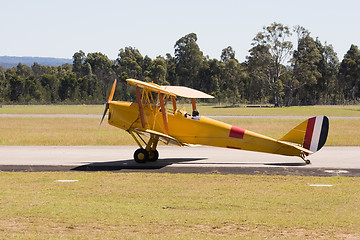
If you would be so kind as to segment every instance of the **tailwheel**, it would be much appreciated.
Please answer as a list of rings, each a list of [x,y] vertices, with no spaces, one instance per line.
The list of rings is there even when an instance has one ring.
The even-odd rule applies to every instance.
[[[155,149],[156,150],[151,150],[147,153],[149,153],[149,157],[148,161],[152,162],[156,162],[154,161],[158,160],[159,156],[159,152]]]
[[[138,163],[144,163],[149,160],[149,152],[142,148],[137,149],[134,153],[134,160]]]
[[[305,153],[301,152],[300,156],[306,164],[310,164],[312,162],[308,159],[306,159],[306,157]]]

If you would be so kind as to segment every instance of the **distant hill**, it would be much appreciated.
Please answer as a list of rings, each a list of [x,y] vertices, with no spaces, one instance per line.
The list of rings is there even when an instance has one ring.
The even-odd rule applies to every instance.
[[[5,69],[13,67],[15,67],[20,63],[31,67],[32,66],[34,62],[36,62],[41,65],[58,66],[62,65],[67,63],[72,64],[73,60],[71,59],[60,58],[40,57],[26,57],[6,56],[0,56],[0,66],[1,66]]]

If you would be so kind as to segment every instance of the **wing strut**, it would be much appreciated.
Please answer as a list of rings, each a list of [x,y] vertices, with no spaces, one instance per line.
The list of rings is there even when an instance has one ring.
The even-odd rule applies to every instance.
[[[195,98],[191,98],[192,106],[194,112],[196,109],[196,103]]]
[[[167,119],[166,112],[164,104],[163,94],[159,93],[159,96],[161,111],[163,119],[163,121],[165,129],[166,134],[168,135],[168,124]]]
[[[143,110],[143,106],[142,104],[140,90],[138,86],[136,86],[136,92],[137,104],[138,102],[140,116],[142,127],[145,128],[145,119]]]
[[[177,106],[176,105],[176,101],[175,96],[171,96],[173,107],[173,112],[175,113]]]

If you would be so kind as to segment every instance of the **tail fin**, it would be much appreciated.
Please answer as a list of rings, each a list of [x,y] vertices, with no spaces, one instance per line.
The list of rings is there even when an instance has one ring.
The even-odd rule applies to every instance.
[[[329,122],[328,118],[325,116],[316,116],[309,119],[303,122],[293,129],[286,134],[286,135],[278,140],[299,144],[304,148],[309,150],[314,153],[321,149],[324,145],[328,136]]]

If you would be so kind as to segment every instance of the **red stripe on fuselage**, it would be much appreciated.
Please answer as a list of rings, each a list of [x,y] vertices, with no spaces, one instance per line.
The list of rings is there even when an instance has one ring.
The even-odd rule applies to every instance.
[[[232,126],[229,134],[229,137],[238,138],[243,139],[245,131],[244,129],[234,126]]]
[[[316,117],[314,117],[309,119],[308,118],[308,122],[306,131],[304,140],[303,147],[309,150],[310,148],[313,132],[316,119]]]

